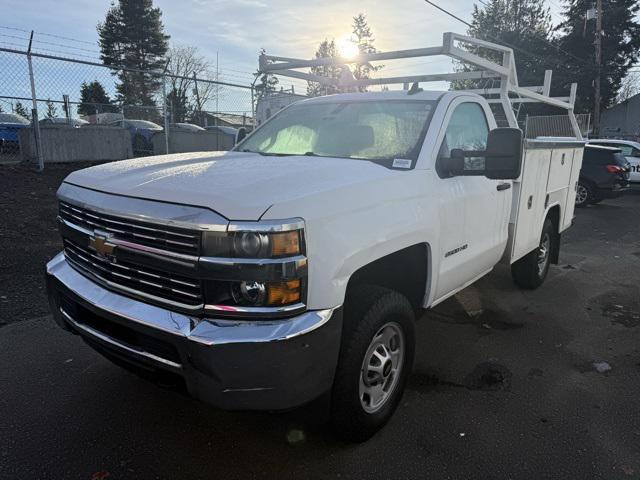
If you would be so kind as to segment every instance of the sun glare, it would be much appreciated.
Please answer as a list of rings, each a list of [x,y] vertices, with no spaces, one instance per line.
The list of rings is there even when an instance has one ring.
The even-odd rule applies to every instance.
[[[339,55],[343,58],[348,59],[352,59],[358,56],[359,52],[358,45],[352,41],[349,37],[344,37],[336,42],[338,50]]]

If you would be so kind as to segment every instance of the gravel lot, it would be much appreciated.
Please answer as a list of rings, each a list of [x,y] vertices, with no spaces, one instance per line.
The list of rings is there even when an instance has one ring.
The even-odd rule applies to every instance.
[[[13,167],[0,169],[2,185],[0,234],[2,290],[0,321],[13,324],[0,328],[0,409],[0,479],[123,479],[302,478],[595,479],[640,479],[640,222],[636,219],[640,195],[633,194],[578,211],[575,225],[564,237],[560,265],[554,266],[544,287],[532,292],[515,289],[504,266],[419,319],[417,357],[412,378],[398,411],[388,426],[364,445],[349,445],[336,441],[317,420],[318,412],[310,408],[286,414],[226,413],[145,382],[109,363],[75,337],[56,328],[48,315],[42,288],[43,263],[60,248],[54,225],[54,192],[68,167],[49,167],[45,176]]]
[[[0,282],[2,286],[0,294],[0,326],[17,321],[48,313],[48,307],[43,284],[44,264],[62,248],[55,220],[57,212],[55,193],[62,180],[72,171],[90,165],[81,163],[47,164],[44,175],[22,165],[0,165],[0,253]]]

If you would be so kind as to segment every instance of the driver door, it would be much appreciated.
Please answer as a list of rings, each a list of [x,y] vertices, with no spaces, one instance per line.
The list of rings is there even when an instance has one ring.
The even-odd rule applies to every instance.
[[[440,244],[440,276],[437,289],[437,296],[442,297],[458,289],[493,267],[500,259],[506,246],[508,235],[508,220],[512,191],[510,182],[489,179],[484,176],[451,176],[442,170],[443,159],[449,158],[452,149],[475,150],[485,150],[490,129],[496,127],[493,118],[479,102],[463,98],[453,102],[447,115],[436,162],[436,169],[443,185],[440,201],[440,216],[442,237]],[[484,158],[466,158],[466,169],[484,168]]]

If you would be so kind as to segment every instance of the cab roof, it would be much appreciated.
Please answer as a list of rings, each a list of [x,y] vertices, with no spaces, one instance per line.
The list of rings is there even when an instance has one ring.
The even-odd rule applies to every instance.
[[[395,90],[397,91],[373,92],[363,92],[336,94],[310,98],[297,103],[303,103],[307,104],[314,103],[325,103],[365,101],[382,100],[407,100],[438,101],[443,95],[453,92],[441,91],[421,91],[414,94],[409,94],[407,90]],[[461,93],[465,93],[463,90]]]

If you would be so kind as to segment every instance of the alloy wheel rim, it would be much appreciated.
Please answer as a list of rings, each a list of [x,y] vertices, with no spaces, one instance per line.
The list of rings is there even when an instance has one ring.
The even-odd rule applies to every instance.
[[[588,195],[587,188],[582,185],[579,184],[577,189],[576,198],[577,203],[581,205],[581,204],[585,203]]]
[[[549,234],[545,232],[545,233],[540,243],[537,262],[538,266],[538,273],[541,277],[546,268],[548,262],[550,251],[550,246],[551,242]]]
[[[374,336],[371,341],[364,357],[359,378],[359,396],[362,408],[368,413],[375,413],[385,406],[397,386],[403,368],[405,349],[405,343],[404,334],[399,324],[395,322],[389,322],[382,326]]]

